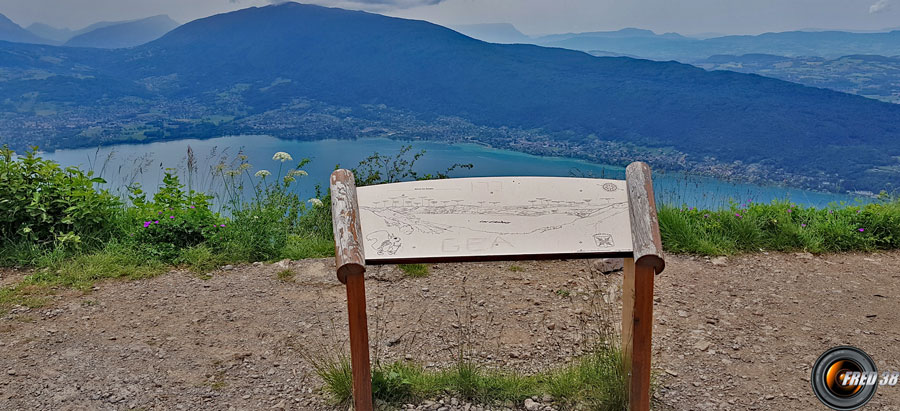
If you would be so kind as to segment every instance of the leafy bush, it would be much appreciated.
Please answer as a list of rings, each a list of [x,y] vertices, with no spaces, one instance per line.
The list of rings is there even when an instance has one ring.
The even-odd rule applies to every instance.
[[[115,236],[114,228],[121,209],[121,202],[106,190],[96,188],[94,184],[105,183],[102,179],[75,167],[62,168],[56,163],[37,156],[36,147],[29,150],[22,156],[18,156],[10,149],[3,147],[0,151],[0,211],[0,238],[5,249],[11,243],[25,243],[42,248],[46,246],[77,246],[86,241],[94,246]]]
[[[128,211],[132,218],[130,237],[134,240],[134,244],[150,256],[169,262],[175,261],[183,250],[196,246],[219,236],[226,226],[221,218],[210,209],[210,196],[190,190],[186,190],[172,170],[165,170],[163,185],[149,202],[140,187],[130,187],[131,199],[134,206]]]

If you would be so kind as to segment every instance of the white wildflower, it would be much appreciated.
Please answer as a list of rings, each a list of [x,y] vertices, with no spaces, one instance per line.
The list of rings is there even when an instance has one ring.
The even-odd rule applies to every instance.
[[[250,169],[252,167],[251,164],[247,163],[242,163],[239,167],[240,170],[242,171]]]
[[[241,170],[230,170],[226,172],[226,176],[227,175],[231,177],[239,176],[241,174]]]
[[[273,160],[277,160],[283,162],[287,161],[291,161],[293,160],[291,156],[288,153],[284,152],[276,152],[273,157]]]
[[[255,175],[257,177],[266,178],[264,177],[268,176],[272,174],[267,170],[260,170],[256,172]]]
[[[293,177],[302,176],[307,176],[308,174],[306,171],[302,170],[292,170],[287,174]]]
[[[320,199],[316,198],[312,198],[307,201],[310,203],[314,206],[316,207],[320,207],[324,206],[323,202]]]

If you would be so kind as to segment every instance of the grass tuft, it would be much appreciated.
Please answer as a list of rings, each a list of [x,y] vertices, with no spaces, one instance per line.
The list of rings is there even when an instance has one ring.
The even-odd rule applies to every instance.
[[[601,344],[596,349],[561,368],[531,375],[524,375],[511,371],[489,369],[467,361],[461,361],[452,367],[444,370],[429,370],[416,363],[399,361],[386,364],[376,364],[372,371],[373,399],[393,404],[415,402],[447,395],[482,404],[519,403],[532,396],[550,394],[559,402],[571,405],[584,404],[591,409],[606,410],[623,410],[626,399],[624,365],[621,350]],[[345,355],[328,361],[313,361],[315,371],[324,382],[324,390],[337,404],[348,404],[352,398],[352,375],[349,360]]]
[[[427,277],[430,272],[429,268],[427,264],[399,264],[398,267],[406,276],[416,278]]]
[[[296,273],[292,270],[290,269],[284,269],[279,271],[276,275],[277,278],[282,281],[286,282],[290,282],[294,280],[294,277]]]

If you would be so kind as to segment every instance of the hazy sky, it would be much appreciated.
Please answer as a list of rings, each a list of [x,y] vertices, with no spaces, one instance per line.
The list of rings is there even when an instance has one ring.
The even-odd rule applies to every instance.
[[[689,34],[710,32],[727,33],[756,33],[807,28],[862,29],[869,30],[900,26],[900,0],[312,0],[311,3],[375,11],[395,16],[422,19],[445,25],[496,22],[510,22],[527,34],[537,34],[618,29],[626,27],[648,28],[658,32],[674,31]],[[274,0],[0,0],[0,12],[24,27],[36,21],[60,27],[79,28],[98,21],[135,19],[160,14],[167,14],[182,23],[209,15],[247,7],[269,4]]]

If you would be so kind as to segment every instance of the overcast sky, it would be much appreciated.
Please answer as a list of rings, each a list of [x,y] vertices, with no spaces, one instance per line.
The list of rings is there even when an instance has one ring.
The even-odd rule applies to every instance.
[[[402,17],[422,19],[445,25],[496,22],[509,22],[527,34],[538,34],[618,29],[628,27],[648,28],[658,32],[748,34],[809,28],[873,30],[900,26],[900,0],[315,0],[307,2],[348,8],[361,9]],[[182,23],[210,15],[252,6],[267,5],[274,0],[0,0],[0,12],[24,27],[36,21],[60,27],[79,28],[98,21],[125,20],[165,14]]]

